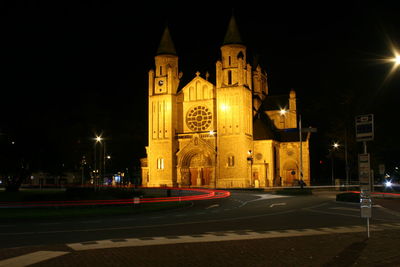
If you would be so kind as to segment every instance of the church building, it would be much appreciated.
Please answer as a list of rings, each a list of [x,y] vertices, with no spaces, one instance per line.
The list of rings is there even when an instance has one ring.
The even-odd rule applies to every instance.
[[[215,81],[210,81],[208,73],[203,76],[198,72],[193,75],[193,79],[186,84],[182,84],[182,74],[179,70],[177,54],[168,27],[164,30],[155,58],[155,68],[149,71],[148,80],[148,135],[147,158],[141,159],[142,171],[142,186],[152,187],[169,186],[220,188],[250,188],[298,185],[301,179],[309,186],[310,178],[309,142],[310,133],[302,132],[296,107],[296,94],[294,90],[289,90],[287,95],[270,95],[266,72],[257,64],[251,65],[247,57],[247,47],[242,41],[234,16],[232,16],[223,42],[220,48],[220,58],[215,65]]]

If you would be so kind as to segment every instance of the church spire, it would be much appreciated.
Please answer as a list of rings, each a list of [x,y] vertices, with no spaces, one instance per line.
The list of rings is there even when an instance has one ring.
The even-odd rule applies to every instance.
[[[172,55],[176,55],[176,52],[175,47],[170,34],[168,26],[167,25],[163,33],[159,46],[157,51],[157,55],[167,54]]]
[[[232,13],[232,14],[224,40],[223,45],[234,44],[243,44],[238,28],[236,22],[233,12]]]

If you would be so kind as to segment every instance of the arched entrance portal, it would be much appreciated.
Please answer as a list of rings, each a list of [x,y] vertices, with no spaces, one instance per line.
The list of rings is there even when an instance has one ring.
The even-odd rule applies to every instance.
[[[293,161],[289,161],[284,164],[283,171],[283,185],[285,186],[289,186],[296,185],[298,180],[299,174],[298,168],[297,164]]]
[[[210,183],[212,170],[211,165],[211,159],[207,156],[203,154],[195,154],[190,160],[189,171],[190,169],[190,184],[193,186],[208,186]]]
[[[199,152],[194,154],[188,154],[184,159],[181,166],[180,171],[181,175],[182,185],[187,186],[209,186],[211,182],[212,178],[213,171],[212,162],[211,158],[207,155],[203,153]]]
[[[215,187],[216,183],[215,176],[215,171],[216,151],[211,142],[203,139],[197,134],[195,134],[190,141],[183,146],[177,153],[178,162],[177,167],[177,171],[178,175],[177,180],[178,184],[185,186],[194,186]],[[206,136],[207,138],[214,139],[215,137]]]

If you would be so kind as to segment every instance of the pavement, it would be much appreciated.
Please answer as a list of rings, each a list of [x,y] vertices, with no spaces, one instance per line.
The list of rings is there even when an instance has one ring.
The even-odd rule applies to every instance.
[[[242,266],[330,266],[400,266],[399,246],[400,242],[400,198],[373,198],[373,204],[399,217],[399,221],[391,223],[370,220],[371,230],[369,239],[366,231],[359,228],[351,232],[339,227],[331,233],[309,234],[312,229],[304,229],[304,236],[300,233],[289,230],[284,234],[266,238],[261,235],[257,238],[251,239],[249,233],[237,233],[241,238],[223,241],[198,242],[194,236],[192,242],[173,242],[181,237],[167,237],[171,241],[167,244],[162,244],[155,242],[151,245],[122,246],[109,248],[78,250],[72,246],[65,245],[9,248],[0,250],[0,266],[95,266],[162,266],[166,267],[171,266]],[[111,240],[117,245],[125,240]],[[249,234],[249,239],[245,237]]]
[[[45,266],[49,267],[60,266],[142,266],[146,267],[161,266],[167,267],[172,266],[248,266],[400,266],[400,258],[398,252],[400,241],[400,229],[395,230],[373,231],[368,239],[365,232],[276,238],[268,238],[211,242],[183,243],[164,245],[125,247],[76,251],[66,246],[6,249],[2,251],[2,257],[7,257],[0,261],[0,266]]]

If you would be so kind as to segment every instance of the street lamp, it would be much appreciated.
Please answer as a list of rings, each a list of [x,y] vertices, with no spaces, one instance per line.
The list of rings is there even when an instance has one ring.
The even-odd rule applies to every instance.
[[[332,144],[331,155],[331,165],[332,185],[332,186],[336,185],[334,183],[334,150],[337,150],[339,147],[340,146],[339,143],[335,142]]]
[[[105,139],[100,135],[95,135],[97,136],[93,139],[95,140],[94,147],[94,162],[95,176],[94,180],[95,179],[94,183],[95,187],[99,184],[99,174],[101,177],[101,171],[100,174],[98,170],[97,159],[97,143],[103,144],[102,143],[102,141]],[[104,144],[103,147],[103,156],[100,149],[100,156],[102,156],[103,158],[103,163],[104,165],[104,154],[105,156],[104,149]],[[101,168],[101,157],[100,160],[99,168]]]
[[[250,164],[250,183],[252,187],[253,185],[253,179],[252,175],[253,176],[252,172],[253,158],[253,152],[254,151],[250,150],[249,149],[248,154],[247,160]]]
[[[399,64],[400,66],[400,55],[396,55],[393,59],[395,67],[396,65],[396,68]]]

